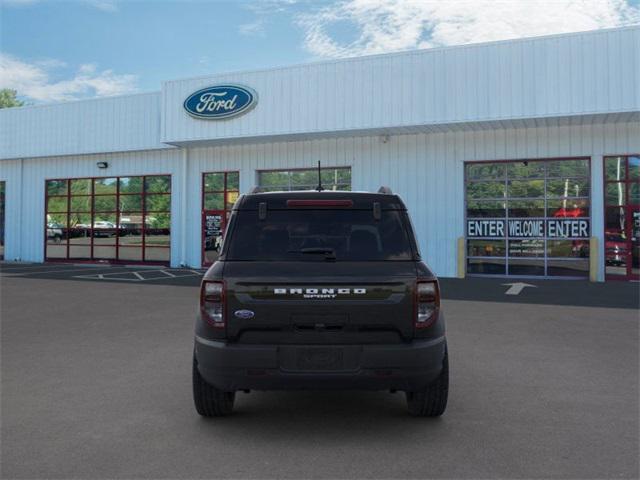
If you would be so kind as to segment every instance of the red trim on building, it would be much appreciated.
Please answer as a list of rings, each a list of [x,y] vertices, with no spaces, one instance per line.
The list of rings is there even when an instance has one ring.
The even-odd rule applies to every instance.
[[[633,231],[633,215],[634,211],[640,212],[640,205],[630,203],[630,186],[633,184],[640,185],[640,178],[632,179],[630,177],[629,161],[630,157],[640,157],[640,154],[623,154],[621,155],[607,155],[603,157],[603,226],[605,274],[605,280],[623,281],[640,280],[640,274],[633,273]],[[624,216],[626,220],[626,224],[623,232],[625,236],[624,241],[618,243],[625,243],[626,256],[625,263],[626,274],[617,274],[607,273],[607,212],[613,209],[623,209]],[[613,180],[607,180],[606,163],[606,159],[624,158],[625,170],[624,180],[615,179]],[[624,184],[624,205],[612,205],[607,203],[607,185],[616,183]],[[640,242],[639,238],[636,243]]]
[[[226,229],[228,213],[236,202],[229,202],[229,193],[236,193],[239,197],[239,171],[215,171],[213,172],[203,172],[201,179],[201,262],[202,266],[209,266],[213,262],[207,262],[206,255],[206,231],[205,224],[207,215],[221,215],[221,229],[223,233]],[[223,190],[207,190],[205,180],[207,175],[213,175],[218,174],[223,175]],[[223,194],[223,209],[206,209],[206,194]],[[238,176],[238,188],[229,188],[228,180],[230,174],[234,174]]]

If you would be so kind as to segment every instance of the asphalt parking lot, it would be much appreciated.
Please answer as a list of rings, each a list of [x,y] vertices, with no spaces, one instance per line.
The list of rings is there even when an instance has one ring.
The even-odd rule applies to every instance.
[[[2,478],[566,478],[638,478],[639,385],[638,284],[589,284],[585,282],[529,282],[518,295],[507,295],[509,280],[442,280],[451,358],[451,389],[448,410],[441,419],[418,419],[408,416],[402,394],[350,392],[240,393],[235,415],[223,419],[203,420],[193,411],[190,378],[193,316],[196,308],[201,271],[94,266],[4,264],[0,265]]]

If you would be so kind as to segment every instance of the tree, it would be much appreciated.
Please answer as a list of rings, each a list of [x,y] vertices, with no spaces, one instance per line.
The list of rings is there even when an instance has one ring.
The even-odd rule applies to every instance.
[[[0,90],[0,109],[2,108],[19,107],[24,105],[24,102],[16,98],[18,92],[15,90],[5,88]]]

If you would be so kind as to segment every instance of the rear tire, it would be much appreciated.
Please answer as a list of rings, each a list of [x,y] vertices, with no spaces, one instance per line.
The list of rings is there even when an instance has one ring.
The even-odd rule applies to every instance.
[[[194,355],[192,375],[193,389],[193,396],[196,410],[201,416],[208,417],[218,417],[228,415],[232,413],[235,399],[235,392],[224,392],[207,383],[199,373],[196,360]]]
[[[438,377],[428,386],[426,390],[419,392],[406,392],[407,405],[409,413],[414,416],[431,417],[441,416],[444,412],[446,408],[448,396],[449,377],[448,364],[448,354],[446,350],[445,351],[442,370]]]

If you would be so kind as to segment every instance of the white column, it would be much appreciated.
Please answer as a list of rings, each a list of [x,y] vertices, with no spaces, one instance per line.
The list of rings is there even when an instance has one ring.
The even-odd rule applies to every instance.
[[[604,238],[604,195],[603,188],[604,184],[603,173],[603,155],[595,155],[591,157],[591,236],[598,238],[598,251],[597,253],[599,261],[597,279],[600,283],[604,281],[604,275],[605,271],[604,258],[605,243]]]
[[[181,170],[181,192],[180,225],[180,237],[181,241],[180,256],[180,266],[187,266],[189,262],[187,258],[188,234],[188,207],[190,202],[190,198],[188,184],[188,148],[184,148],[182,153]]]
[[[247,162],[241,162],[238,169],[239,171],[239,186],[241,194],[249,193],[257,184],[257,174],[255,170],[251,168],[247,168]]]

